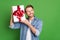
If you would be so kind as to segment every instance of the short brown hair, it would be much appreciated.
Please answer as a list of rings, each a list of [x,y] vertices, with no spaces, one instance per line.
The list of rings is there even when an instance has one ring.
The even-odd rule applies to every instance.
[[[34,9],[35,8],[31,5],[27,5],[25,9],[25,13],[26,12],[26,8],[30,7]]]

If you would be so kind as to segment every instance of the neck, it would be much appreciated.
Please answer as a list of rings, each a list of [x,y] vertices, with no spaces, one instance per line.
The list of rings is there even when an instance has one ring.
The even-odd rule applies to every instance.
[[[29,17],[29,20],[33,20],[34,19],[34,15],[33,17]]]

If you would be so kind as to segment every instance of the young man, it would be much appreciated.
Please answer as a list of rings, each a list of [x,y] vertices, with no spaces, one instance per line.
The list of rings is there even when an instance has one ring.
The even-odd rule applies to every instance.
[[[12,17],[11,15],[10,26],[10,28],[15,29],[20,29],[20,40],[39,40],[39,38],[38,37],[42,29],[42,20],[37,19],[34,15],[34,9],[32,5],[27,5],[25,9],[26,15],[29,17],[27,19],[20,22],[14,22],[13,24]]]

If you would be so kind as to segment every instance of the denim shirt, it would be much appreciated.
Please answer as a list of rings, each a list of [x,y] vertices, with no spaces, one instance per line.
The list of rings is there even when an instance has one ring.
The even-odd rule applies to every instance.
[[[36,28],[36,33],[34,34],[30,29],[31,33],[31,40],[39,40],[39,36],[41,32],[42,28],[42,20],[40,20],[37,18],[35,16],[31,23],[32,26]],[[20,29],[20,40],[26,40],[26,38],[28,27],[26,24],[18,22],[15,22],[14,24],[9,27],[12,29]],[[28,19],[28,18],[27,17],[27,19]]]

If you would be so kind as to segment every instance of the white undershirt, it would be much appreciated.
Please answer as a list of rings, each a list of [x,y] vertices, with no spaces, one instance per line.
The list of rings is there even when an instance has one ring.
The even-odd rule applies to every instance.
[[[26,38],[26,40],[31,40],[31,33],[30,28],[28,28]],[[32,22],[30,21],[29,21],[30,23]]]

